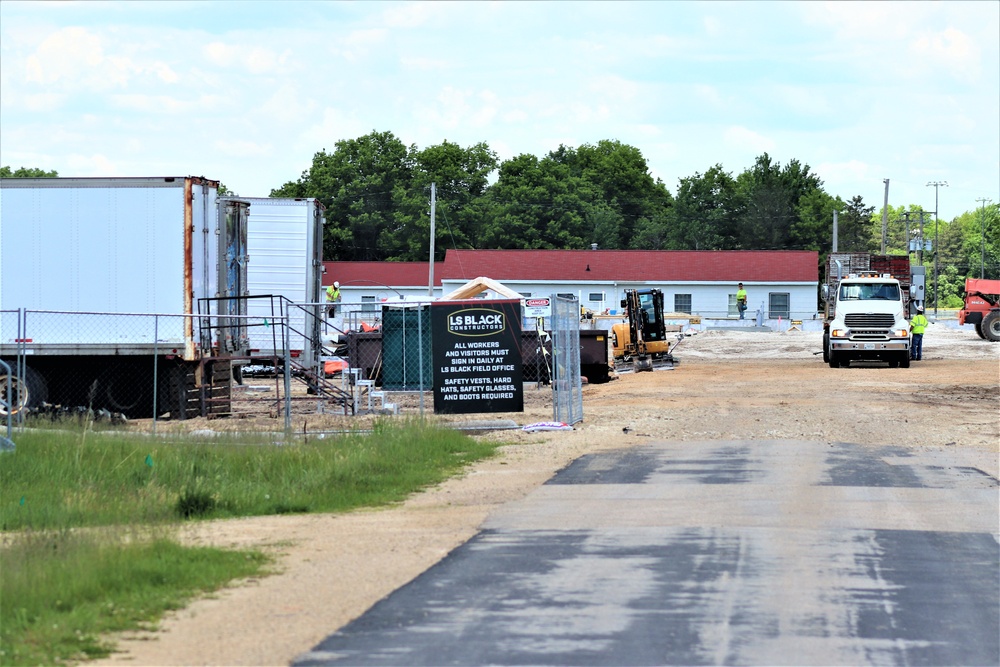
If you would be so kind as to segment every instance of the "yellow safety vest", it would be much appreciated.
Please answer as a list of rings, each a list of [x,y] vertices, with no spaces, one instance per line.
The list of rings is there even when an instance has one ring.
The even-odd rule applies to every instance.
[[[928,323],[928,321],[923,314],[919,313],[913,317],[911,321],[911,329],[913,334],[923,334]]]
[[[326,291],[327,297],[327,301],[331,302],[335,302],[340,300],[340,290],[333,287],[333,285],[329,285]]]

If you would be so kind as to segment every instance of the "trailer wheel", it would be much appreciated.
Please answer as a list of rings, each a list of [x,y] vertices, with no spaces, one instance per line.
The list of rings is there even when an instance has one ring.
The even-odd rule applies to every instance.
[[[10,375],[10,392],[8,396],[8,372],[0,369],[0,396],[3,400],[0,406],[0,416],[4,416],[17,414],[23,410],[40,407],[48,399],[48,389],[47,384],[43,376],[32,368],[26,366],[24,377],[20,378],[12,368]]]
[[[151,416],[152,406],[152,369],[144,369],[135,364],[125,363],[120,363],[106,370],[99,381],[100,393],[109,408],[122,413],[131,418],[145,418]]]
[[[994,342],[1000,342],[1000,310],[993,310],[984,316],[981,325],[985,339]]]

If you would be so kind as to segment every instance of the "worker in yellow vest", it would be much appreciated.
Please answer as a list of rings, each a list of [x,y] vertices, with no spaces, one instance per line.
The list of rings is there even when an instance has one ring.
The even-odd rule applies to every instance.
[[[923,314],[923,307],[917,304],[916,311],[916,315],[911,319],[910,326],[911,337],[910,360],[922,360],[922,341],[925,329],[929,323],[927,319]]]
[[[326,299],[329,305],[328,308],[328,317],[332,319],[335,315],[336,310],[336,306],[341,300],[340,285],[338,281],[334,281],[333,284],[329,285],[326,290]]]
[[[744,314],[747,308],[747,304],[748,296],[746,291],[744,288],[743,283],[739,283],[736,295],[736,303],[739,314],[739,319],[744,319]]]

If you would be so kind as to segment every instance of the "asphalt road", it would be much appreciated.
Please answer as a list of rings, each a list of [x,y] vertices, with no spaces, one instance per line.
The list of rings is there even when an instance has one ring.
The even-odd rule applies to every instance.
[[[494,514],[480,533],[444,560],[300,657],[294,665],[848,665],[1000,665],[1000,493],[997,479],[956,459],[953,450],[922,451],[797,441],[745,442],[649,443],[632,449],[584,456],[526,498]]]

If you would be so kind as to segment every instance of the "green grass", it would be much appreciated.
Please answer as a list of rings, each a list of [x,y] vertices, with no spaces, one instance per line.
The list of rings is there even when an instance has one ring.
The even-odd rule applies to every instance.
[[[244,435],[203,440],[172,441],[135,434],[88,432],[81,430],[27,431],[15,434],[16,450],[0,455],[0,527],[7,534],[0,550],[0,665],[53,664],[107,654],[109,647],[101,643],[101,634],[147,625],[194,595],[260,571],[267,560],[259,553],[181,547],[170,538],[175,525],[182,520],[305,512],[332,512],[394,503],[421,489],[446,479],[469,463],[492,455],[497,445],[416,420],[401,423],[379,422],[371,434],[352,434],[340,438],[281,445]]]
[[[263,554],[206,548],[185,548],[168,539],[109,540],[107,535],[83,532],[62,531],[21,535],[2,550],[3,559],[0,571],[0,665],[47,665],[106,656],[112,648],[101,634],[142,627],[160,618],[165,611],[180,607],[195,594],[216,589],[232,579],[257,574],[267,561]]]
[[[438,483],[468,463],[492,455],[496,445],[476,441],[463,434],[413,421],[396,427],[380,423],[371,435],[354,435],[302,444],[276,445],[243,437],[215,438],[209,441],[169,442],[148,437],[116,434],[63,431],[29,431],[16,436],[17,450],[3,455],[0,465],[0,530],[42,529],[119,524],[156,524],[190,517],[217,518],[300,512],[333,512],[397,502],[421,488]]]

